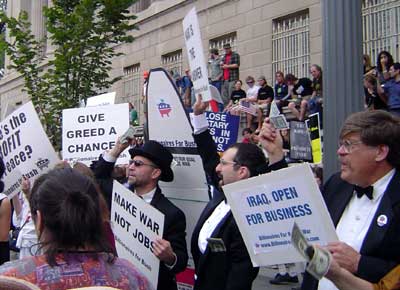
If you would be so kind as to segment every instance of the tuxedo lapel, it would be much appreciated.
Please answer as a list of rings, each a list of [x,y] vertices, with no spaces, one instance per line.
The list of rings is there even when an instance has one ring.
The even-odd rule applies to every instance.
[[[333,222],[336,227],[339,222],[342,215],[345,209],[353,195],[353,186],[346,182],[343,184],[341,184],[330,189],[331,193],[330,194],[329,200],[326,201],[327,206]]]
[[[361,254],[370,252],[379,245],[384,237],[390,225],[395,214],[395,210],[400,204],[400,173],[396,172],[389,184],[384,194],[375,214],[365,238],[361,250]],[[378,224],[378,219],[379,217],[381,220]]]

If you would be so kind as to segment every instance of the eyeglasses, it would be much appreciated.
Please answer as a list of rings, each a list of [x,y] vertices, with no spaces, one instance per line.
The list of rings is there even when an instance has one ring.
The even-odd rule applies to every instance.
[[[220,159],[219,163],[222,165],[227,165],[231,164],[235,166],[236,165],[240,165],[236,162],[232,161],[227,161],[221,158]]]
[[[253,81],[249,81],[245,83],[249,84],[253,84],[255,82]]]
[[[140,160],[136,160],[133,159],[129,160],[129,165],[130,165],[134,164],[136,168],[137,167],[140,167],[145,165],[150,166],[154,168],[158,168],[158,167],[152,164],[144,163],[144,162]]]
[[[353,147],[353,146],[357,145],[362,144],[362,141],[360,140],[358,141],[342,140],[338,142],[338,148],[344,147],[343,148],[345,153],[350,153],[352,151]]]

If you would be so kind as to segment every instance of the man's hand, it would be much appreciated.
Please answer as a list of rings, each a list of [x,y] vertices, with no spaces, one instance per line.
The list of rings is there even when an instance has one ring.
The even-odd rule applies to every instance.
[[[153,252],[157,258],[161,261],[162,261],[167,265],[171,266],[175,264],[176,260],[176,256],[173,250],[169,241],[162,239],[156,239],[153,244]]]
[[[22,178],[21,189],[27,199],[28,200],[29,200],[31,187],[31,183],[29,179],[25,177]]]
[[[209,104],[209,102],[202,102],[202,98],[201,94],[199,94],[196,99],[196,101],[194,105],[193,106],[193,111],[194,115],[199,115],[203,114],[206,110]]]
[[[347,270],[352,273],[356,273],[358,269],[358,266],[361,256],[358,252],[351,247],[345,243],[341,242],[333,242],[328,244],[327,248],[331,253],[333,257],[340,266],[341,267]]]
[[[283,141],[279,130],[275,129],[271,123],[269,122],[269,118],[265,118],[262,128],[259,135],[260,139],[260,142],[265,150],[267,151],[269,159],[269,163],[272,164],[277,162],[283,159],[284,155],[283,150]]]
[[[130,143],[131,143],[132,139],[128,139],[128,142],[122,144],[120,141],[120,137],[119,139],[118,137],[115,145],[109,152],[110,155],[116,158],[118,158],[121,153],[127,148],[128,148]]]

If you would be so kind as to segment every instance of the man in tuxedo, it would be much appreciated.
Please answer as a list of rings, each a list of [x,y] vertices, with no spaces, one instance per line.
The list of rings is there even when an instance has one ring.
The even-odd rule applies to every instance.
[[[166,182],[171,182],[174,177],[171,165],[173,158],[172,154],[158,142],[151,140],[145,143],[143,147],[128,150],[131,156],[130,164],[127,171],[127,186],[145,201],[164,214],[165,218],[164,225],[164,231],[162,239],[154,240],[153,251],[160,261],[160,266],[157,290],[177,290],[175,275],[185,269],[187,265],[188,257],[186,241],[186,219],[184,213],[164,196],[158,184],[159,180]],[[103,178],[110,177],[116,160],[123,151],[129,146],[128,143],[121,144],[118,140],[116,146],[104,154],[100,158],[96,163],[92,164],[92,169],[97,177]],[[106,196],[113,194],[109,192]]]
[[[257,145],[245,143],[236,143],[224,152],[222,159],[218,155],[215,144],[208,130],[208,124],[203,113],[207,105],[201,103],[199,99],[194,106],[194,114],[192,121],[194,128],[194,137],[209,182],[213,189],[212,198],[203,211],[194,229],[191,241],[191,250],[195,266],[195,290],[251,290],[252,282],[256,277],[259,269],[253,267],[242,237],[237,225],[233,217],[220,186],[231,183],[273,170],[287,166],[283,158],[282,144],[282,140],[275,140],[275,143],[263,139],[263,130],[260,134],[263,146],[269,152],[269,167],[264,154]]]
[[[381,111],[365,111],[350,115],[345,122],[340,133],[339,147],[337,151],[341,167],[340,173],[334,174],[325,184],[323,188],[323,195],[339,238],[339,242],[329,243],[327,247],[339,265],[360,278],[376,283],[396,265],[400,263],[400,174],[397,169],[400,164],[400,121],[387,112]],[[303,290],[311,290],[315,289],[326,290],[338,289],[331,282],[324,278],[319,282],[306,273],[302,286]]]

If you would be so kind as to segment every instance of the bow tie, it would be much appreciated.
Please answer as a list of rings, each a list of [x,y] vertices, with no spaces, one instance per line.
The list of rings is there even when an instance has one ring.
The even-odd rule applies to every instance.
[[[371,201],[373,198],[373,186],[368,186],[364,188],[359,186],[354,186],[354,189],[356,193],[358,198],[360,198],[364,195],[366,195]]]

